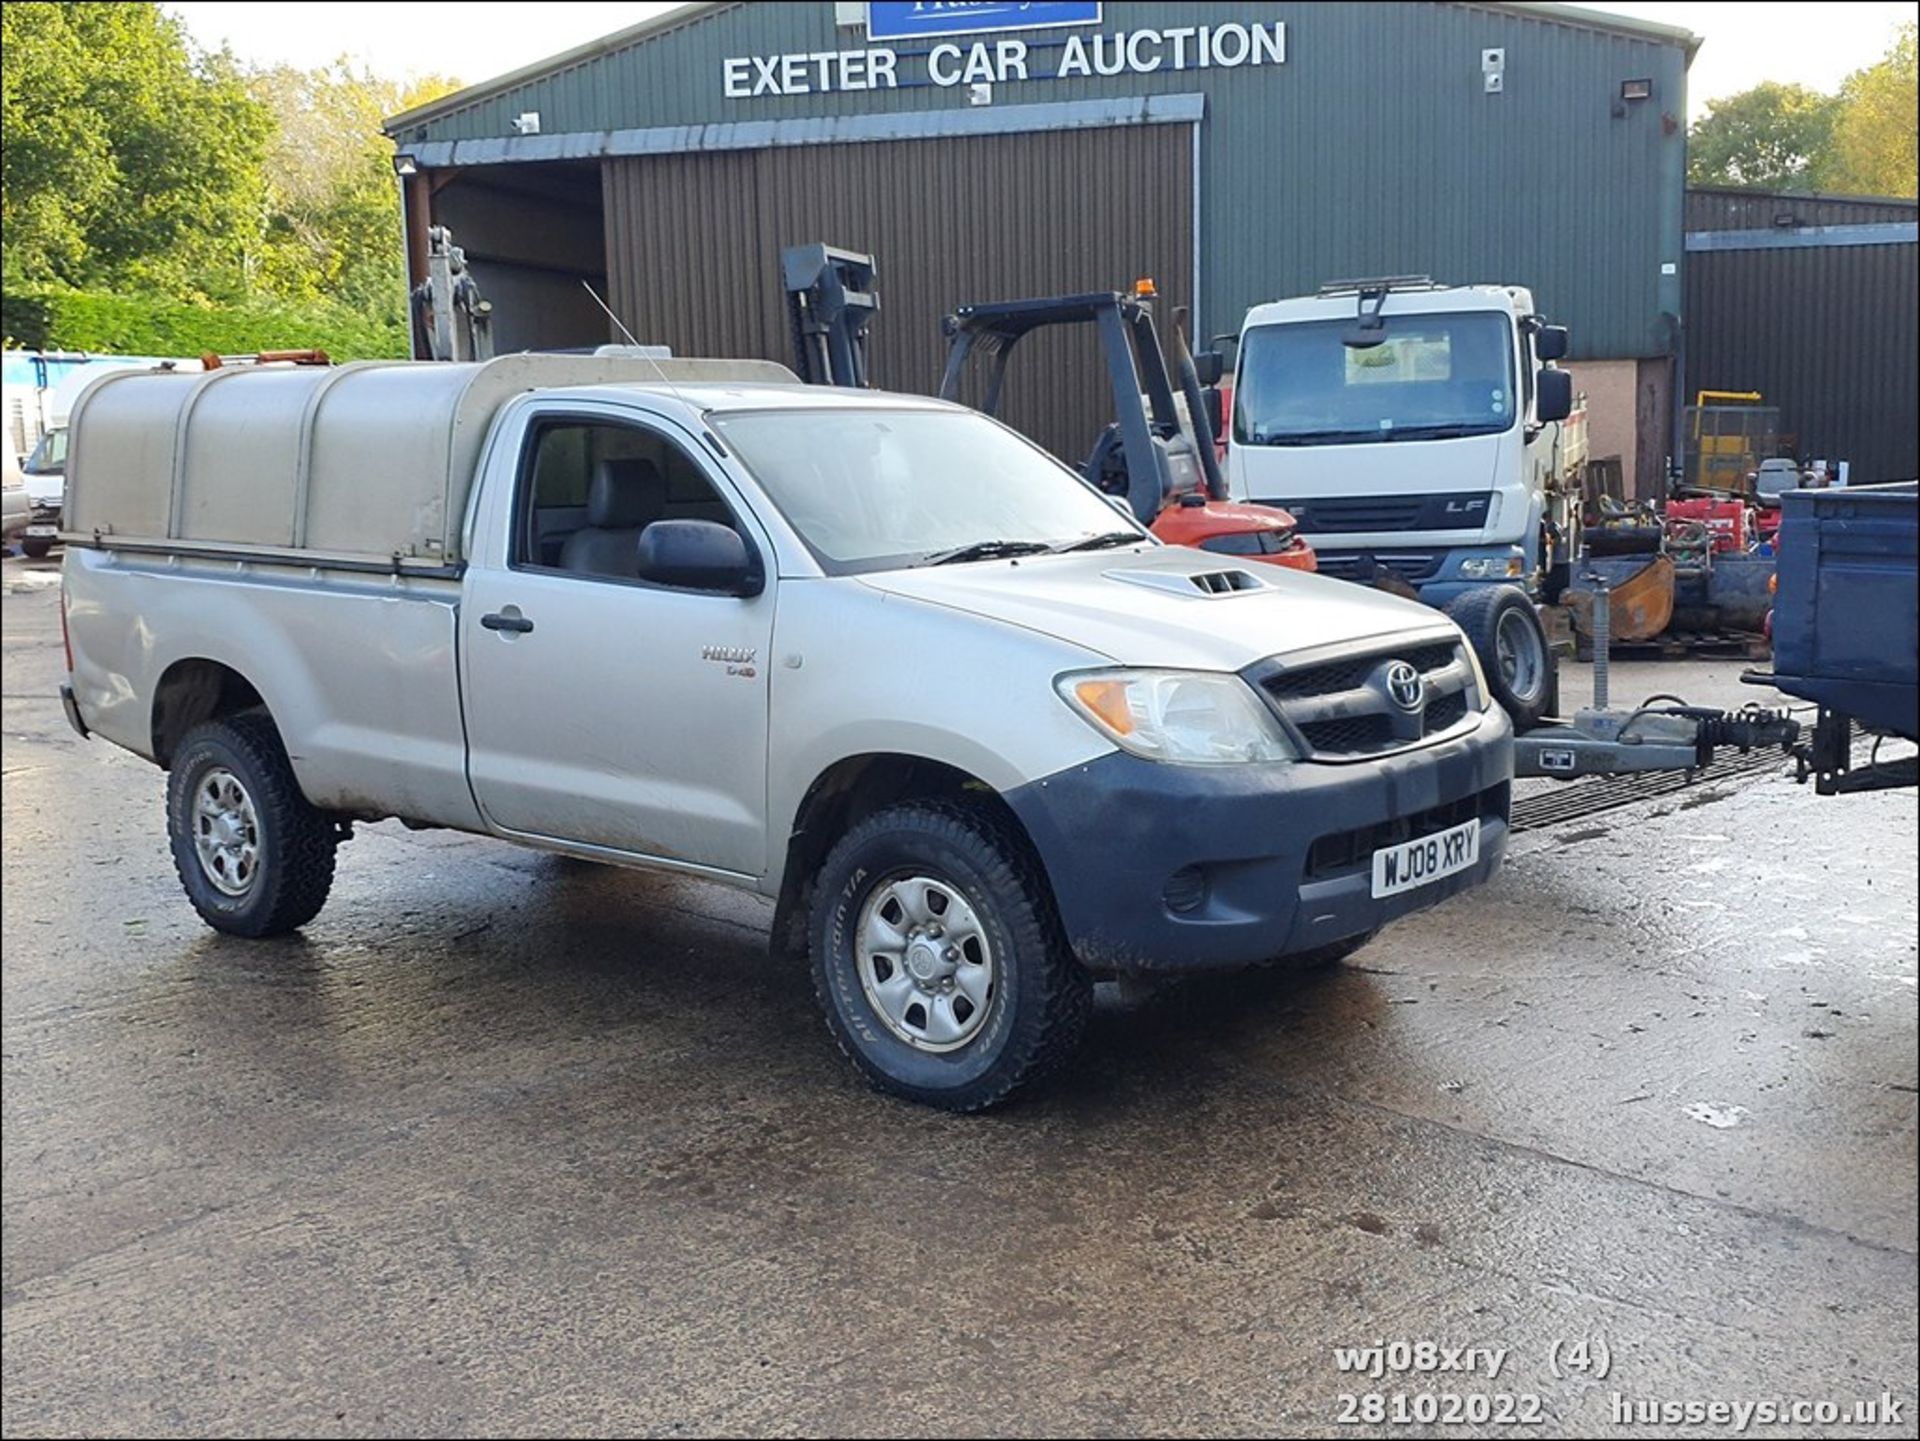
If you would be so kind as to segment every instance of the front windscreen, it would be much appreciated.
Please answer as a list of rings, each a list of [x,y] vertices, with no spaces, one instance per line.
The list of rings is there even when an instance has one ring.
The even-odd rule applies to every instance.
[[[821,562],[833,571],[865,571],[916,565],[939,559],[1056,548],[1119,531],[1139,531],[1095,490],[1035,445],[990,419],[961,409],[835,408],[710,414],[709,420]]]
[[[1342,341],[1355,327],[1351,319],[1277,324],[1252,328],[1245,334],[1234,400],[1234,441],[1245,444],[1279,446],[1358,443],[1443,438],[1501,432],[1513,425],[1517,407],[1512,359],[1514,334],[1509,318],[1495,311],[1385,316],[1382,342],[1367,348],[1350,347]]]
[[[64,471],[67,448],[67,428],[59,427],[45,433],[23,467],[23,472],[30,475],[59,474]]]

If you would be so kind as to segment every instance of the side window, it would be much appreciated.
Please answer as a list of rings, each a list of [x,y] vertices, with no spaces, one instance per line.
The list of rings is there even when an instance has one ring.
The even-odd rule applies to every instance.
[[[739,529],[733,515],[695,459],[667,435],[642,426],[555,419],[540,425],[522,459],[513,565],[559,570],[586,576],[637,581],[637,542],[646,526],[661,519],[700,519]]]

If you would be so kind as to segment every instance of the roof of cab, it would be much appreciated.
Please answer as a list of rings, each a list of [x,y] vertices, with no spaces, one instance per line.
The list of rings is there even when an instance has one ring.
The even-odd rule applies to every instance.
[[[1490,309],[1524,314],[1533,311],[1532,293],[1524,287],[1493,284],[1440,285],[1393,289],[1388,295],[1385,314],[1452,312],[1474,309]],[[1272,301],[1254,306],[1246,314],[1242,329],[1283,321],[1350,318],[1356,314],[1359,299],[1357,291],[1344,289],[1327,293]]]
[[[612,395],[635,392],[676,399],[701,413],[721,413],[733,411],[859,409],[965,409],[936,397],[878,390],[791,384],[705,382],[677,384],[664,381],[632,381],[568,387],[541,391],[544,397],[605,398]]]

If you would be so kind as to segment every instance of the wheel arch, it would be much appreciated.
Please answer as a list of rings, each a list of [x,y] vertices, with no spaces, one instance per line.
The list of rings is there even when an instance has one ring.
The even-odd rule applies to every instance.
[[[1025,826],[997,788],[962,767],[930,757],[902,752],[868,752],[843,757],[826,767],[808,786],[795,812],[786,843],[771,943],[776,954],[798,957],[806,952],[805,930],[811,888],[834,842],[860,819],[888,806],[914,800],[961,799],[990,808],[1025,844],[1033,845]]]
[[[164,769],[169,769],[181,739],[196,725],[238,713],[259,710],[272,719],[271,712],[257,687],[239,670],[223,662],[199,656],[175,660],[165,668],[155,686],[150,707],[149,732],[153,758]]]

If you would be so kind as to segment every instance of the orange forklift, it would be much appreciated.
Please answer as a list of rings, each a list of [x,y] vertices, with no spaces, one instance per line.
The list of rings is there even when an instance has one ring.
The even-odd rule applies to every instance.
[[[1040,328],[1092,324],[1098,333],[1117,419],[1105,427],[1081,469],[1090,484],[1125,502],[1133,515],[1161,541],[1305,571],[1317,570],[1316,556],[1285,509],[1227,501],[1215,444],[1222,427],[1219,353],[1191,354],[1176,318],[1173,340],[1185,420],[1152,318],[1153,283],[1141,280],[1131,295],[1108,292],[963,306],[942,321],[950,349],[939,395],[957,401],[974,360],[986,367],[979,410],[998,415],[1010,357],[1019,341]],[[867,331],[879,309],[873,257],[818,244],[787,248],[780,259],[797,373],[809,383],[867,387]]]
[[[1306,571],[1317,570],[1316,556],[1285,509],[1229,501],[1216,453],[1222,420],[1219,352],[1190,353],[1176,312],[1172,335],[1183,417],[1152,317],[1153,283],[1142,279],[1131,295],[1103,292],[966,306],[944,318],[950,349],[939,397],[957,401],[970,365],[976,358],[987,367],[980,410],[998,415],[1009,360],[1016,345],[1035,330],[1062,325],[1094,325],[1109,375],[1116,418],[1103,429],[1082,469],[1088,481],[1107,494],[1125,499],[1134,516],[1162,541]]]

